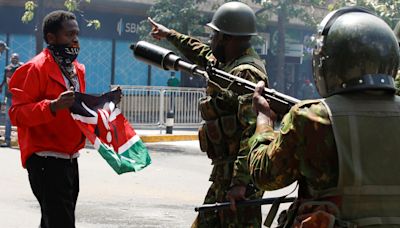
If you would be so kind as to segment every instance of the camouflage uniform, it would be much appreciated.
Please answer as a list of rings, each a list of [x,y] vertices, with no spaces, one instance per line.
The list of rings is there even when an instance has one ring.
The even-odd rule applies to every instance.
[[[272,128],[266,125],[257,127],[257,133],[252,136],[249,141],[250,150],[249,157],[249,170],[252,178],[257,187],[269,191],[279,189],[287,186],[298,180],[299,185],[299,190],[298,195],[300,200],[293,204],[290,208],[287,213],[282,213],[278,220],[281,227],[286,223],[292,224],[296,215],[298,220],[305,214],[310,213],[298,210],[301,200],[311,198],[310,194],[306,190],[307,187],[319,190],[328,189],[336,186],[338,178],[338,160],[333,131],[327,108],[322,104],[321,100],[307,100],[295,105],[283,118],[279,132],[274,132]],[[317,227],[328,227],[326,226],[314,226]]]
[[[319,190],[334,188],[337,184],[338,178],[338,160],[337,153],[332,126],[327,109],[320,100],[307,100],[295,105],[283,119],[279,133],[273,131],[272,127],[266,126],[258,127],[257,133],[250,138],[249,143],[250,149],[249,160],[249,170],[255,184],[260,188],[264,190],[271,191],[285,187],[296,181],[299,183],[298,201],[291,205],[287,213],[281,213],[279,220],[279,227],[284,227],[285,224],[293,224],[295,220],[300,220],[305,215],[315,211],[302,211],[298,210],[302,200],[311,198],[310,193],[305,190],[308,187]],[[315,226],[318,227],[329,227],[327,226]]]
[[[309,100],[301,102],[293,107],[284,117],[282,121],[280,130],[278,136],[270,126],[264,126],[264,129],[257,129],[257,133],[250,138],[249,143],[250,148],[249,163],[250,174],[258,187],[265,190],[274,190],[285,187],[300,179],[305,178],[308,185],[319,190],[336,186],[338,174],[338,163],[337,152],[331,122],[326,107],[322,104],[320,100]]]
[[[251,95],[243,95],[233,94],[231,91],[219,88],[209,82],[207,89],[207,97],[200,100],[200,107],[202,116],[206,123],[199,129],[199,137],[202,151],[206,151],[208,156],[212,161],[213,169],[209,180],[212,182],[204,201],[205,204],[210,204],[218,202],[227,202],[226,195],[228,190],[234,185],[242,185],[247,186],[246,196],[250,199],[257,199],[262,197],[263,192],[254,187],[248,174],[247,163],[248,146],[247,139],[253,134],[255,126],[255,115],[252,110],[251,105]],[[244,210],[240,208],[236,214],[229,210],[199,214],[192,226],[193,227],[261,227],[261,208],[259,207],[249,207]],[[265,69],[263,64],[253,49],[249,47],[241,57],[225,65],[217,65],[218,68],[237,76],[255,82],[263,80],[267,83],[267,78]],[[194,38],[172,31],[167,38],[176,47],[191,61],[203,67],[209,62],[216,64],[216,59],[212,54],[209,46]]]
[[[400,132],[400,97],[394,95],[393,79],[398,69],[399,57],[398,43],[390,27],[381,19],[364,8],[356,7],[344,7],[328,14],[318,27],[317,39],[318,43],[313,52],[313,75],[319,92],[324,99],[304,101],[294,106],[284,118],[279,132],[276,136],[270,126],[257,126],[256,134],[250,140],[249,170],[255,184],[264,190],[273,190],[287,186],[295,181],[299,184],[298,197],[287,213],[278,219],[284,227],[375,227],[400,227],[400,177],[394,174],[400,173],[400,168],[398,164],[400,143],[398,136]],[[262,100],[255,99],[264,115],[268,116],[266,105],[260,104]],[[260,119],[268,123],[268,119],[261,115]]]
[[[299,184],[299,199],[292,205],[287,214],[283,214],[281,224],[297,227],[334,227],[348,227],[362,218],[370,218],[375,211],[371,212],[369,207],[386,211],[381,213],[395,217],[398,199],[386,192],[398,182],[399,178],[391,178],[384,172],[380,172],[375,168],[387,165],[389,170],[399,170],[397,165],[392,165],[398,161],[390,162],[397,152],[392,148],[397,148],[394,137],[387,137],[393,133],[385,131],[391,126],[396,127],[400,114],[399,110],[394,107],[399,104],[400,100],[391,95],[370,95],[362,94],[335,95],[323,100],[313,100],[303,101],[293,107],[284,118],[278,135],[270,126],[257,127],[257,133],[250,138],[249,170],[256,186],[264,190],[276,190],[287,186],[297,180]],[[357,176],[358,168],[350,168],[351,171],[346,171],[347,166],[342,164],[352,164],[352,160],[365,165],[360,175],[360,188],[370,192],[369,186],[379,186],[382,196],[364,195],[357,192],[341,193],[336,190],[343,186],[351,185],[357,179],[351,175]],[[335,129],[332,123],[332,117],[336,124],[336,131],[343,131],[352,132],[351,129],[357,129],[364,133],[355,134],[361,144],[359,147],[367,161],[358,158],[354,155],[359,150],[348,146],[346,137],[335,137]],[[357,108],[338,108],[329,102],[336,99],[336,104],[342,105],[344,100],[351,101],[354,107],[362,107],[363,112],[359,112]],[[371,128],[381,133],[376,137],[368,130]],[[343,124],[338,116],[354,122]],[[347,113],[361,113],[348,118]],[[353,203],[351,208],[346,212],[348,202]],[[338,147],[345,148],[344,153],[339,153]],[[339,159],[341,155],[342,169],[339,169]],[[387,116],[386,122],[378,119]],[[352,124],[358,124],[365,125],[346,127]],[[368,202],[365,206],[357,201]],[[346,158],[346,156],[354,156],[353,160]],[[362,222],[377,222],[366,219]],[[340,170],[343,175],[347,175],[347,179],[340,175]],[[336,143],[336,138],[340,139],[340,144]],[[357,195],[355,198],[350,198],[351,194]],[[383,203],[379,200],[391,199]],[[378,209],[384,204],[386,209]],[[384,147],[382,144],[383,140],[387,140]],[[367,112],[371,106],[376,108]],[[365,210],[358,208],[356,206],[366,208]],[[353,139],[351,135],[350,140],[353,144]],[[384,153],[384,158],[379,152]],[[369,169],[367,165],[374,168]]]

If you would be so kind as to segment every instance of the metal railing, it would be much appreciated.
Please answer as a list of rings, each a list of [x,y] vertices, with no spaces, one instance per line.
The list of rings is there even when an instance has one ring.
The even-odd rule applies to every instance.
[[[120,106],[122,113],[134,127],[164,128],[165,126],[167,113],[172,110],[174,113],[174,126],[183,128],[188,127],[199,127],[202,120],[198,107],[198,100],[205,95],[205,88],[171,87],[145,86],[120,86],[123,92],[123,97]]]

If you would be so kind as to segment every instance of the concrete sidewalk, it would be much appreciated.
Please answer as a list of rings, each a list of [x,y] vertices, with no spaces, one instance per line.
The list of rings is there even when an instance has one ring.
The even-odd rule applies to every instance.
[[[197,129],[177,129],[172,131],[172,134],[167,134],[165,129],[160,129],[154,128],[156,129],[135,129],[136,133],[141,137],[142,141],[147,142],[158,142],[181,141],[189,141],[198,140]],[[18,147],[17,136],[17,132],[16,127],[12,127],[11,141],[12,147]],[[0,126],[0,144],[4,142],[5,129],[4,126]]]
[[[156,142],[177,141],[187,141],[198,140],[198,136],[197,129],[190,129],[186,130],[184,129],[174,130],[173,129],[172,134],[167,134],[165,130],[163,129],[135,129],[136,132],[141,138],[144,142]]]

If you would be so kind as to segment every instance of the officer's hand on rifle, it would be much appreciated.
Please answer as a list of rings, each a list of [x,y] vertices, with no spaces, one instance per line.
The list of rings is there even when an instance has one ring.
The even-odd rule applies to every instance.
[[[276,115],[272,110],[268,102],[262,95],[262,94],[264,90],[265,84],[263,81],[259,81],[256,86],[255,91],[253,95],[253,108],[257,114],[257,128],[256,130],[266,125],[273,127],[274,120],[276,119]]]
[[[166,38],[171,32],[168,28],[158,23],[157,23],[149,17],[148,16],[148,20],[152,27],[152,29],[150,33],[151,36],[156,39],[159,40]]]
[[[246,190],[246,186],[238,185],[234,185],[228,192],[226,198],[231,202],[230,209],[235,212],[236,212],[236,201],[238,201],[247,200],[245,196]]]

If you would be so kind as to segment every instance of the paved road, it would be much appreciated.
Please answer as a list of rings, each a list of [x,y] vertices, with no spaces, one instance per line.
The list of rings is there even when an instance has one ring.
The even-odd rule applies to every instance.
[[[153,162],[149,167],[137,173],[117,175],[94,150],[88,149],[82,150],[79,160],[80,168],[80,193],[76,213],[78,228],[110,228],[143,227],[189,227],[196,215],[193,209],[195,205],[200,205],[209,185],[208,178],[211,169],[210,160],[199,150],[197,141],[157,143],[147,144],[150,151]],[[19,151],[14,149],[6,149],[0,148],[0,184],[1,188],[0,201],[0,227],[15,228],[22,228],[37,227],[40,219],[39,207],[30,189],[26,171],[20,167]],[[270,196],[281,195],[283,192],[274,192],[266,194]],[[267,209],[263,208],[264,217]]]

